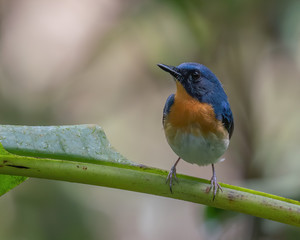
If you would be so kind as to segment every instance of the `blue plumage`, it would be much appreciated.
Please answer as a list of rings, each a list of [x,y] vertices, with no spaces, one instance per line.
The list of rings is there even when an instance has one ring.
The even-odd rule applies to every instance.
[[[234,128],[234,124],[232,112],[229,105],[228,101],[223,101],[222,104],[221,115],[221,120],[224,126],[228,132],[229,134],[229,139],[231,138]]]
[[[164,124],[166,116],[167,116],[170,111],[171,106],[174,104],[174,100],[175,94],[171,94],[167,99],[163,110],[163,118],[162,120],[163,124]]]

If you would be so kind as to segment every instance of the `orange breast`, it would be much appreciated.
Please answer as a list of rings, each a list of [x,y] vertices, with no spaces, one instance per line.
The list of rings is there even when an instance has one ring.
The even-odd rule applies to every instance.
[[[180,128],[185,131],[191,133],[195,135],[202,135],[204,136],[212,132],[222,139],[228,135],[221,121],[217,120],[212,106],[206,103],[202,103],[190,96],[179,82],[176,82],[177,87],[177,91],[175,95],[174,103],[171,108],[168,116],[166,122],[165,130],[172,130],[169,128]]]

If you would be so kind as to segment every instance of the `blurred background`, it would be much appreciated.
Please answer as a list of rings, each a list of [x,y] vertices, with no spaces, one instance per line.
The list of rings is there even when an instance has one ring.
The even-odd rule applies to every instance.
[[[247,0],[208,1],[190,0],[161,1],[155,0],[88,0],[84,1],[70,0],[28,0],[18,1],[0,0],[0,124],[38,125],[55,125],[96,123],[103,127],[112,145],[122,154],[132,161],[163,169],[169,170],[176,158],[165,139],[161,123],[162,111],[166,98],[175,91],[175,85],[170,76],[156,67],[157,63],[176,65],[188,61],[200,62],[208,66],[221,80],[228,95],[235,121],[235,130],[225,161],[216,165],[217,176],[220,182],[246,187],[298,200],[300,199],[299,162],[300,150],[300,109],[300,2],[296,0]],[[36,179],[30,179],[0,198],[0,239],[8,240],[29,239],[120,239],[124,240],[149,239],[299,239],[300,233],[299,228],[249,216],[215,209],[187,202],[114,189],[78,184]],[[201,167],[181,162],[177,169],[181,173],[209,179],[211,175],[211,167]]]

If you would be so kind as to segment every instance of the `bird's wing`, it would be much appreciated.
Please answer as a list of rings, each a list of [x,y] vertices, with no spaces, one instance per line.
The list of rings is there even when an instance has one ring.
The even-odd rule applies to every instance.
[[[234,123],[232,111],[231,112],[230,106],[228,102],[223,101],[222,104],[222,112],[221,116],[222,118],[222,122],[224,126],[228,132],[229,134],[229,138],[231,138],[234,128]]]
[[[163,126],[164,124],[166,117],[170,111],[171,106],[173,105],[174,101],[175,94],[171,94],[167,99],[163,110],[163,116],[162,120]]]

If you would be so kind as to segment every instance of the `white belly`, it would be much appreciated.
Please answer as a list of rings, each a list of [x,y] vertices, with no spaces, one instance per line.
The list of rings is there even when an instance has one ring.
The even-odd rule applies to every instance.
[[[166,136],[168,142],[173,151],[180,157],[184,160],[190,163],[196,164],[201,166],[215,163],[219,161],[221,156],[222,156],[228,147],[229,143],[229,138],[222,139],[218,138],[215,134],[212,133],[205,137],[205,138],[201,135],[194,135],[181,130],[177,130],[171,137]]]

